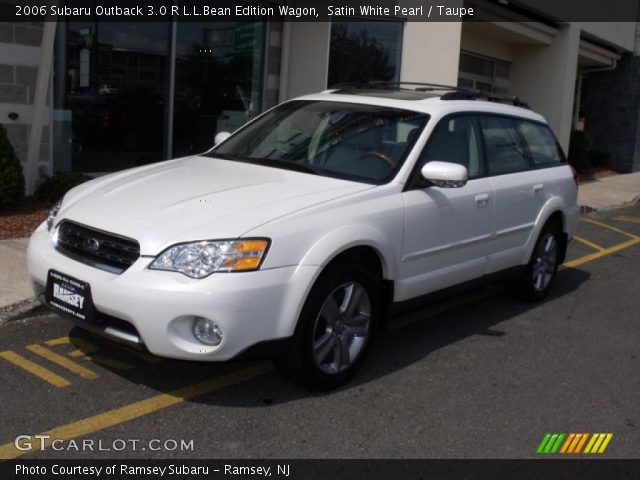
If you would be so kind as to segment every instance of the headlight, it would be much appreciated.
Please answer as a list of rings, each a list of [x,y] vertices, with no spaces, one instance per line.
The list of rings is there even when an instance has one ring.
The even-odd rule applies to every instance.
[[[62,202],[62,200],[60,200],[51,208],[48,214],[46,221],[48,231],[50,231],[52,228],[54,224],[55,219],[57,216],[59,212]]]
[[[152,263],[149,268],[153,269],[179,272],[193,278],[203,278],[215,272],[228,272],[258,270],[269,244],[267,239],[248,239],[246,240],[234,240],[204,241],[175,245],[162,252]]]

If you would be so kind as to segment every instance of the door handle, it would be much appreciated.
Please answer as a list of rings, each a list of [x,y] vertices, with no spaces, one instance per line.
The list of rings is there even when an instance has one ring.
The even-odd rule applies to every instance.
[[[544,185],[542,184],[537,184],[533,186],[533,191],[536,195],[537,194],[541,193],[544,189]]]
[[[476,205],[480,208],[487,206],[489,202],[490,195],[487,193],[483,194],[480,194],[475,196]]]

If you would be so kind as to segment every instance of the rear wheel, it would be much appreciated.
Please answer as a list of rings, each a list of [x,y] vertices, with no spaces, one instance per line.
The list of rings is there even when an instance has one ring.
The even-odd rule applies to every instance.
[[[515,285],[516,293],[520,296],[533,301],[538,300],[547,295],[554,279],[556,274],[560,257],[561,245],[561,232],[559,226],[555,223],[547,223],[543,228],[536,243],[533,253],[525,271],[518,279]]]
[[[359,265],[350,263],[330,267],[318,278],[309,295],[301,313],[291,349],[286,355],[277,361],[278,369],[289,378],[308,387],[323,390],[332,389],[348,381],[356,371],[363,359],[370,342],[380,311],[377,294],[379,282],[371,272]]]

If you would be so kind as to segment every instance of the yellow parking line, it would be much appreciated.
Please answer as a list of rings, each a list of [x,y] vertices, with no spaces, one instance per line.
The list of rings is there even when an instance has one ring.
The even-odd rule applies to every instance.
[[[262,362],[220,377],[211,379],[178,389],[168,393],[162,394],[71,423],[57,427],[42,434],[51,436],[46,445],[56,439],[68,440],[99,431],[178,404],[196,397],[210,393],[240,383],[247,381],[269,372],[273,369],[270,363]],[[435,304],[430,310],[414,315],[408,315],[400,318],[398,323],[390,326],[390,330],[396,330],[413,323],[480,300],[491,297],[502,289],[490,287],[463,298],[445,302],[440,306]],[[634,237],[630,240],[565,263],[561,268],[571,268],[590,262],[640,243],[640,237]],[[17,450],[13,442],[0,446],[0,459],[11,459],[20,457],[30,452]]]
[[[577,241],[593,249],[601,251],[605,249],[605,248],[579,236],[574,236],[573,238]]]
[[[65,336],[46,341],[44,343],[50,346],[63,345],[72,345],[75,347],[73,351],[67,353],[68,356],[80,358],[115,369],[122,370],[129,370],[135,368],[135,366],[126,362],[111,358],[98,353],[99,348],[93,344],[81,338],[73,336]]]
[[[76,337],[64,336],[45,341],[44,343],[49,346],[71,345],[75,348],[67,355],[74,357],[85,357],[86,355],[90,355],[98,351],[98,347],[91,343],[82,339]]]
[[[640,217],[639,217],[624,215],[612,218],[612,220],[633,223],[640,223]]]
[[[27,349],[40,356],[86,379],[93,379],[98,378],[98,375],[94,372],[65,357],[37,344],[26,346]]]
[[[99,351],[99,347],[84,339],[76,336],[63,336],[43,342],[47,345],[52,346],[71,344],[77,348],[67,354],[72,357],[82,357],[92,361],[116,368],[121,369],[129,369],[134,368],[134,365],[111,359],[103,355],[94,355]],[[112,346],[118,348],[125,352],[138,358],[147,363],[160,363],[162,359],[143,352],[139,352],[127,347],[122,346],[113,342]]]
[[[440,302],[421,310],[403,315],[389,325],[388,329],[391,331],[397,330],[411,324],[434,317],[441,314],[458,308],[493,296],[505,290],[494,285],[489,285],[483,289],[471,293],[461,298],[456,297]],[[606,248],[593,244],[598,251],[570,261],[565,262],[559,269],[573,268],[598,259],[605,256],[612,254],[640,243],[640,237]]]
[[[585,218],[583,221],[599,226],[618,233],[622,234],[631,238],[638,239],[639,237],[635,235],[625,231],[613,226],[600,222],[590,219]]]
[[[560,268],[573,268],[598,259],[608,255],[612,254],[640,243],[640,237],[635,238],[627,241],[582,257],[569,261],[565,262]]]
[[[216,378],[210,379],[169,392],[161,394],[71,423],[54,428],[41,434],[51,436],[44,442],[47,448],[54,439],[69,440],[117,425],[134,419],[181,403],[188,400],[249,380],[274,370],[270,362],[261,362]],[[31,452],[16,449],[14,443],[12,442],[0,446],[0,459],[15,459]]]
[[[69,381],[46,368],[35,363],[12,351],[4,351],[0,353],[0,357],[21,368],[43,380],[59,388],[68,386],[71,384]]]

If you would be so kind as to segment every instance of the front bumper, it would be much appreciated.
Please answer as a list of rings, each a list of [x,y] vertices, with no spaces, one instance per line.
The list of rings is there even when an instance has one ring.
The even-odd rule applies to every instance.
[[[27,257],[29,274],[36,296],[43,293],[49,269],[54,269],[89,283],[94,305],[99,317],[114,318],[134,326],[131,332],[111,325],[107,328],[77,323],[87,329],[126,343],[142,346],[155,355],[186,360],[213,361],[229,360],[259,343],[290,337],[293,333],[299,314],[310,287],[319,272],[319,266],[293,266],[241,273],[215,273],[203,279],[192,279],[179,273],[147,269],[153,258],[141,257],[122,274],[113,274],[82,263],[63,255],[54,248],[50,235],[43,223],[34,233],[29,242]],[[208,346],[198,342],[191,330],[195,316],[213,320],[223,331],[223,341],[217,346]]]

